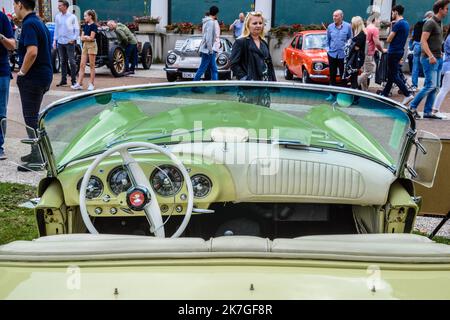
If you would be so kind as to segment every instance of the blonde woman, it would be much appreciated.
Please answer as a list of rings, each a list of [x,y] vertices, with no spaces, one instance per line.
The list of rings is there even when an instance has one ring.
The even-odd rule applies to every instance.
[[[94,10],[88,10],[84,12],[84,18],[85,24],[82,31],[81,40],[83,42],[83,46],[78,80],[79,81],[70,87],[75,90],[83,90],[83,82],[85,74],[85,69],[88,58],[90,65],[90,82],[87,89],[89,92],[95,89],[94,85],[95,75],[95,63],[96,57],[98,50],[96,40],[96,35],[98,32],[98,28],[96,24],[97,16]]]
[[[244,23],[244,28],[241,37],[236,40],[233,45],[231,59],[231,68],[234,74],[240,80],[269,81],[276,81],[275,73],[268,45],[264,38],[264,18],[261,12],[251,12],[247,14]]]
[[[347,45],[345,50],[346,54],[344,61],[344,78],[350,79],[351,84],[351,88],[356,89],[358,88],[358,73],[359,69],[363,66],[365,58],[366,36],[364,22],[360,16],[356,16],[351,19],[351,24],[353,36]]]

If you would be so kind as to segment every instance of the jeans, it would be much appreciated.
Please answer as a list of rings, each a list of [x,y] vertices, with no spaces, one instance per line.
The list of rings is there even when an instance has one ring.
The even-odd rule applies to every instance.
[[[441,58],[435,59],[438,61],[434,64],[429,64],[429,57],[421,57],[421,61],[425,77],[425,81],[424,86],[418,94],[414,98],[410,105],[412,109],[416,109],[422,100],[427,97],[425,104],[424,110],[424,114],[428,114],[432,112],[432,109],[440,83],[441,72],[443,63],[443,59]]]
[[[404,95],[409,97],[410,93],[406,86],[406,85],[400,76],[400,72],[401,72],[399,63],[403,56],[403,54],[397,53],[388,53],[387,59],[388,67],[388,79],[384,89],[382,93],[383,96],[387,97],[391,90],[393,83],[395,83],[403,94]]]
[[[201,53],[201,63],[198,69],[194,78],[194,81],[199,81],[201,77],[205,72],[208,69],[212,70],[211,71],[211,80],[218,80],[218,71],[216,61],[216,53],[209,54]]]
[[[22,110],[24,119],[27,126],[35,130],[37,129],[38,125],[38,116],[44,94],[49,90],[49,85],[38,84],[27,79],[20,75],[17,79],[17,85],[19,89],[20,97],[22,105]]]
[[[434,110],[439,111],[442,104],[446,96],[450,91],[450,71],[446,71],[444,75],[442,83],[442,87],[440,88],[439,93],[436,98],[433,108]]]
[[[7,108],[9,97],[10,80],[10,76],[6,76],[1,76],[0,79],[0,153],[4,152],[3,146],[4,142],[4,131],[6,127],[6,123],[2,124],[1,120],[6,118],[7,112]]]
[[[128,44],[126,48],[125,57],[125,61],[126,71],[135,71],[135,69],[138,64],[138,55],[137,44]]]
[[[416,87],[417,89],[418,85],[418,80],[420,72],[421,62],[420,64],[421,50],[421,46],[420,42],[414,42],[413,47],[413,58],[412,77],[412,85]]]
[[[75,44],[58,44],[58,51],[60,56],[61,62],[61,81],[62,83],[67,82],[67,65],[69,64],[70,65],[71,81],[73,85],[76,81],[76,74],[77,68],[75,58]]]
[[[336,86],[337,81],[336,80],[337,72],[339,69],[339,75],[342,77],[344,70],[344,59],[342,59],[334,58],[329,55],[328,55],[330,75],[330,85],[335,86]]]

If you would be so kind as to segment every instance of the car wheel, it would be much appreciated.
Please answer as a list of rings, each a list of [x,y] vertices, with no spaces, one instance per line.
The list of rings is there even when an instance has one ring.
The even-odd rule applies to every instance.
[[[170,73],[166,72],[166,75],[168,82],[175,82],[177,79],[177,75],[173,73]]]
[[[311,81],[308,71],[305,69],[303,69],[302,76],[302,82],[305,83],[310,83]]]
[[[145,42],[142,49],[141,54],[141,62],[143,66],[143,68],[147,70],[150,69],[152,62],[152,48],[149,42]]]
[[[285,64],[284,72],[284,76],[286,80],[293,80],[293,75],[288,68],[287,64]]]
[[[122,48],[118,46],[114,46],[109,50],[108,59],[108,65],[114,77],[122,77],[125,71],[125,54]]]
[[[55,73],[59,73],[60,71],[61,66],[60,61],[59,53],[57,49],[53,49],[51,53],[52,55],[52,60],[53,72]]]

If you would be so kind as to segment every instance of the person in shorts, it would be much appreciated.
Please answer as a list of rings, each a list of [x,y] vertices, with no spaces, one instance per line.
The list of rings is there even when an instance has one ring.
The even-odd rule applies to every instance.
[[[84,79],[85,73],[85,68],[89,58],[90,70],[90,82],[87,89],[89,92],[95,89],[94,85],[95,75],[95,65],[96,57],[98,50],[96,40],[96,35],[98,32],[98,28],[96,24],[97,16],[94,10],[88,10],[84,12],[84,16],[85,24],[82,31],[81,40],[83,44],[79,75],[77,83],[71,86],[72,89],[77,90],[82,90],[83,86],[82,84]]]

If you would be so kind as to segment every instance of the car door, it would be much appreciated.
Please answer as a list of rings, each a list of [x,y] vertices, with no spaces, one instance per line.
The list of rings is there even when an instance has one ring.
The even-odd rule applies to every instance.
[[[298,77],[302,76],[301,75],[301,72],[303,60],[302,57],[303,53],[302,49],[303,41],[303,35],[298,35],[298,40],[295,47],[293,57],[292,70],[294,74]]]
[[[285,47],[285,54],[284,58],[285,62],[289,67],[289,68],[292,72],[293,58],[294,52],[298,38],[296,35],[291,43],[286,49]]]

